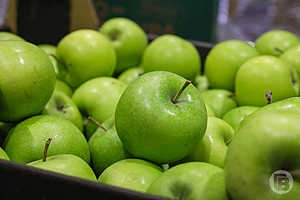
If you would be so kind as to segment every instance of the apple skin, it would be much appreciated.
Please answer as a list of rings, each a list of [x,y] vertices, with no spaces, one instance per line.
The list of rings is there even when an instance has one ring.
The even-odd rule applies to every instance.
[[[55,91],[59,91],[64,93],[65,94],[69,97],[71,98],[73,93],[72,89],[64,82],[60,80],[57,79],[56,82]]]
[[[115,50],[117,57],[117,64],[115,69],[115,73],[121,73],[129,68],[134,67],[140,64],[142,56],[147,45],[148,41],[146,34],[140,26],[133,21],[125,18],[118,17],[108,20],[100,27],[99,32],[108,37],[112,44]]]
[[[0,159],[9,160],[9,158],[5,151],[0,147]]]
[[[218,44],[211,50],[207,56],[205,63],[205,73],[209,83],[210,87],[214,89],[224,89],[234,91],[234,83],[236,74],[241,65],[250,59],[259,55],[255,48],[248,44],[242,41],[236,40],[228,40]]]
[[[280,170],[285,170],[287,171],[300,169],[300,164],[299,160],[300,154],[299,150],[300,146],[300,129],[299,125],[300,117],[299,113],[274,110],[256,113],[252,119],[247,118],[242,125],[241,125],[228,148],[228,152],[225,164],[226,180],[227,189],[233,200],[243,199],[244,200],[272,200],[276,199],[285,200],[295,200],[299,198],[300,194],[300,186],[299,179],[294,179],[293,187],[291,191],[283,195],[273,192],[270,187],[269,180],[273,172]]]
[[[300,45],[298,45],[296,46],[292,48],[291,48],[283,53],[280,57],[280,59],[281,59],[287,62],[293,66],[297,72],[299,78],[300,76]]]
[[[210,107],[211,106],[209,106],[206,104],[205,104],[207,112],[207,116],[212,117],[216,116],[215,115],[214,112]]]
[[[47,157],[46,161],[40,160],[34,161],[30,163],[26,164],[33,167],[35,167],[40,168],[46,170],[52,171],[57,173],[61,173],[65,175],[78,177],[81,178],[93,181],[97,181],[97,179],[93,171],[90,167],[84,160],[77,156],[70,154],[58,154],[60,155],[55,155]]]
[[[204,75],[197,75],[195,79],[195,85],[201,93],[202,92],[208,90],[209,87],[209,83],[207,77]]]
[[[130,83],[137,79],[143,74],[144,74],[144,72],[142,68],[138,67],[134,68],[132,68],[127,70],[120,74],[121,75],[117,78],[121,81],[128,85]]]
[[[114,78],[110,77],[99,77],[101,78],[96,78],[88,81],[83,84],[78,88],[74,92],[72,99],[82,113],[86,116],[90,115],[96,120],[100,123],[104,122],[106,120],[113,115],[114,115],[117,104],[121,95],[126,88],[126,84]]]
[[[257,110],[259,109],[259,107],[251,106],[242,106],[235,108],[230,111],[224,115],[223,120],[227,122],[235,130],[237,130],[241,122],[251,114]]]
[[[81,113],[71,98],[62,92],[58,91],[54,91],[54,92],[48,103],[46,105],[43,111],[43,114],[47,115],[51,115],[63,118],[70,121],[81,131],[83,131],[83,125]]]
[[[144,69],[145,73],[153,71],[165,71],[172,72],[181,76],[189,80],[194,81],[195,77],[198,75],[201,70],[201,59],[197,50],[191,43],[177,36],[173,35],[164,35],[157,38],[153,41],[148,46],[145,51],[142,60],[141,67]]]
[[[60,63],[57,59],[56,47],[52,45],[46,44],[42,44],[38,46],[47,54],[48,54],[52,64],[54,68],[54,70],[56,74],[56,78],[62,80],[64,80],[66,75],[66,69],[61,62]]]
[[[298,89],[299,87],[298,76],[293,67],[277,58],[272,56],[258,56],[248,61],[241,66],[237,74],[235,83],[235,87],[236,99],[240,107],[241,106],[263,106],[267,104],[266,94],[267,90],[272,92],[272,103],[289,97],[298,96]],[[297,80],[297,83],[293,84],[293,79]]]
[[[210,164],[201,162],[189,162],[174,166],[166,171],[152,183],[150,187],[148,188],[147,193],[173,199],[196,200],[202,200],[206,199],[213,200],[227,200],[226,188],[225,183],[225,175],[224,170],[220,168]]]
[[[110,41],[104,36],[98,32],[93,30],[82,29],[73,32],[64,37],[59,43],[57,47],[57,55],[59,60],[63,63],[66,68],[66,73],[65,80],[72,88],[76,88],[84,82],[93,78],[104,76],[110,76],[113,74],[116,64],[116,54],[112,45]]]
[[[233,93],[229,91],[221,89],[209,89],[211,90],[207,90],[201,93],[201,95],[206,105],[210,107],[213,111],[216,117],[221,118],[229,111],[237,107],[237,104],[233,97]]]
[[[18,124],[8,135],[5,142],[5,150],[11,160],[12,161],[20,163],[27,163],[38,160],[43,158],[43,154],[45,142],[48,138],[53,138],[48,150],[48,156],[60,154],[73,154],[78,156],[85,160],[88,164],[90,161],[90,156],[89,147],[87,142],[82,132],[71,122],[62,118],[48,115],[40,115],[29,118]]]
[[[27,117],[38,114],[41,112],[51,96],[55,86],[55,74],[53,67],[47,54],[43,52],[40,48],[30,43],[21,41],[1,41],[0,50],[0,85],[1,89],[0,102],[1,107],[0,112],[0,121],[9,122],[14,122],[19,121]]]
[[[94,134],[93,134],[89,140],[89,144],[93,166],[94,172],[95,170],[96,175],[100,175],[105,169],[111,165],[116,162],[127,158],[128,156],[118,135],[116,131],[115,126],[114,126],[105,131],[99,127]]]
[[[277,57],[281,56],[282,52],[280,52],[280,50],[284,52],[293,47],[300,44],[300,41],[298,37],[294,34],[286,31],[280,30],[273,30],[263,34],[259,37],[257,39],[255,42],[255,47],[261,56],[262,55],[269,55]],[[275,49],[278,47],[279,51]]]
[[[9,32],[0,32],[0,41],[10,40],[11,41],[24,41],[24,39],[19,36]]]
[[[214,117],[208,117],[207,129],[206,130],[205,135],[202,140],[200,140],[197,146],[192,153],[185,158],[185,162],[195,161],[199,161],[209,163],[222,168],[224,167],[224,163],[226,156],[229,142],[234,135],[234,130],[228,123],[221,119]]]
[[[158,166],[150,162],[139,159],[127,159],[116,162],[107,168],[104,171],[97,180],[101,183],[107,184],[132,190],[140,192],[145,192],[148,188],[162,173],[162,169]]]
[[[187,86],[179,98],[176,104],[171,101],[186,81],[184,78],[173,73],[160,71],[146,73],[129,85],[121,97],[118,103],[115,116],[117,132],[126,150],[134,156],[155,162],[164,164],[182,159],[194,149],[200,139],[204,136],[207,120],[207,112],[199,91],[191,84]]]

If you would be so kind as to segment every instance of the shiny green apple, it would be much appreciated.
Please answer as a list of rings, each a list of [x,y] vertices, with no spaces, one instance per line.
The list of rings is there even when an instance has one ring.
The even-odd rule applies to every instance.
[[[72,97],[73,92],[71,88],[66,83],[62,81],[57,79],[56,82],[55,91],[59,91],[64,93],[65,94],[70,97]]]
[[[205,63],[205,73],[211,88],[220,89],[224,89],[234,91],[234,83],[236,74],[241,65],[251,58],[259,55],[255,48],[248,44],[242,41],[236,40],[228,40],[218,44],[211,50],[207,56]]]
[[[222,168],[224,167],[224,162],[226,157],[228,146],[232,137],[234,136],[234,129],[227,123],[223,120],[215,117],[208,117],[207,129],[206,130],[205,135],[202,140],[200,140],[197,146],[192,153],[185,158],[185,162],[192,161],[199,161],[209,163]]]
[[[109,40],[104,36],[98,32],[93,30],[83,29],[72,32],[64,37],[59,43],[57,47],[57,56],[59,60],[63,63],[66,68],[66,73],[65,80],[71,87],[76,88],[84,82],[93,78],[101,76],[111,76],[115,70],[116,62],[116,54],[114,50],[113,46]]]
[[[93,164],[93,168],[96,174],[99,175],[108,167],[114,163],[121,160],[126,159],[128,156],[119,137],[117,133],[114,124],[110,127],[106,126],[105,129],[99,127],[89,140],[89,144],[91,155],[91,159]]]
[[[187,80],[176,74],[164,71],[148,72],[130,84],[124,92],[117,105],[115,119],[117,132],[126,150],[134,156],[155,162],[165,164],[165,163],[174,162],[183,158],[192,151],[203,136],[205,132],[207,120],[207,112],[199,90],[191,84],[187,85]]]
[[[255,42],[255,47],[260,54],[263,55],[269,55],[278,57],[282,55],[284,52],[293,47],[300,44],[300,41],[298,37],[294,34],[290,32],[282,30],[273,30],[267,32],[263,34],[259,37],[257,39]]]
[[[259,107],[251,106],[242,106],[235,108],[228,112],[224,115],[223,120],[227,122],[233,128],[234,128],[236,131],[242,121],[248,116],[254,112],[259,109]]]
[[[206,75],[197,75],[195,79],[195,85],[201,93],[202,92],[208,90],[209,87],[209,83],[207,78]]]
[[[159,177],[153,182],[147,191],[147,193],[173,199],[196,200],[227,200],[226,188],[225,183],[225,175],[224,170],[220,168],[210,164],[201,162],[187,162],[189,163],[180,164],[171,168],[166,171]]]
[[[96,78],[88,81],[83,84],[78,88],[74,92],[72,99],[82,113],[86,116],[91,116],[100,123],[102,123],[113,115],[114,115],[117,104],[121,95],[126,88],[126,84],[114,78],[110,77],[99,77],[101,78]]]
[[[125,71],[119,75],[118,79],[126,84],[128,84],[139,78],[144,72],[142,68],[138,67],[134,67],[136,68],[132,68]]]
[[[157,38],[153,41],[148,46],[145,51],[143,56],[141,66],[145,72],[158,71],[166,71],[174,73],[179,75],[189,80],[194,81],[195,77],[198,75],[201,70],[201,59],[197,50],[191,43],[177,36],[173,35],[164,35]]]
[[[77,177],[93,181],[97,181],[97,179],[93,171],[89,165],[81,158],[77,156],[70,154],[57,154],[59,155],[54,155],[47,157],[46,161],[40,160],[34,161],[30,163],[26,164],[33,167],[40,168],[45,170],[52,171],[57,173],[61,173],[65,175]]]
[[[82,132],[71,122],[62,118],[48,115],[38,115],[25,120],[18,124],[8,135],[5,144],[5,150],[9,157],[11,161],[22,163],[27,163],[38,160],[43,158],[44,143],[48,138],[52,138],[52,142],[49,148],[48,153],[49,156],[53,155],[62,154],[73,154],[78,156],[85,160],[88,164],[90,161],[90,156],[89,147],[87,142]]]
[[[150,162],[139,159],[126,159],[117,162],[108,167],[100,176],[97,180],[101,183],[120,187],[132,190],[141,192],[145,192],[148,188],[162,173],[162,169],[158,166]]]
[[[10,40],[11,41],[24,41],[24,39],[17,35],[9,32],[0,32],[0,41]]]
[[[281,55],[280,58],[281,59],[287,62],[293,66],[297,72],[299,78],[300,76],[300,45],[298,45],[296,46],[292,48],[291,48]]]
[[[229,146],[227,156],[225,163],[226,181],[227,189],[233,200],[254,200],[272,200],[276,199],[281,200],[297,200],[300,195],[300,187],[299,176],[294,175],[295,171],[300,170],[300,129],[299,125],[300,117],[300,113],[273,110],[256,113],[250,116],[254,116],[243,121]],[[283,170],[289,174],[294,181],[290,191],[284,194],[279,193],[287,191],[291,182],[287,179],[287,175],[283,174],[273,175],[279,170]],[[271,190],[273,184],[275,189]],[[281,180],[286,180],[286,182],[280,181]]]
[[[266,92],[272,92],[272,101],[275,102],[289,97],[298,96],[299,92],[299,79],[297,74],[294,68],[288,64],[281,60],[275,57],[271,56],[258,56],[248,61],[241,66],[237,74],[235,83],[235,87],[236,99],[239,105],[242,106],[246,105],[249,106],[262,106],[267,104],[266,96]]]
[[[206,105],[210,107],[213,111],[216,117],[221,118],[229,111],[237,107],[237,104],[235,100],[234,99],[234,94],[231,92],[226,90],[220,89],[209,89],[211,90],[207,90],[201,93],[201,95]]]
[[[50,98],[55,86],[55,73],[53,67],[47,54],[36,46],[30,43],[22,41],[1,41],[0,50],[0,86],[1,90],[0,101],[0,121],[9,122],[19,121],[23,119],[40,113]]]
[[[142,56],[147,45],[148,41],[146,34],[140,26],[130,19],[118,17],[119,18],[108,19],[110,20],[105,21],[103,25],[99,29],[100,33],[108,37],[112,44],[115,50],[117,57],[117,64],[115,70],[116,73],[120,73],[132,67],[134,67],[140,64]]]
[[[60,117],[67,120],[71,121],[80,131],[83,131],[83,125],[81,113],[71,98],[64,93],[60,91],[55,90],[52,96],[49,101],[46,105],[42,113],[46,115],[50,115]]]

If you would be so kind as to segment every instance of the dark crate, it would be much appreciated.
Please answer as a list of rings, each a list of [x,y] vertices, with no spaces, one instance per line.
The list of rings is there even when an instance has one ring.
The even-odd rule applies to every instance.
[[[93,0],[96,10],[100,20],[100,25],[108,19],[116,17],[124,17],[129,18],[136,22],[148,33],[159,34],[159,35],[166,34],[175,34],[187,39],[202,41],[213,43],[216,41],[216,29],[217,19],[219,0],[140,0]]]

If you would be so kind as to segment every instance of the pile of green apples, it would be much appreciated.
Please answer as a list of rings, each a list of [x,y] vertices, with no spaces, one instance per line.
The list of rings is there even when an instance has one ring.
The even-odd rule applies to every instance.
[[[205,73],[201,74],[201,58],[198,51],[190,42],[175,35],[161,35],[149,43],[146,33],[134,22],[125,18],[114,18],[105,22],[98,30],[82,29],[70,33],[60,40],[57,46],[45,44],[33,44],[12,33],[0,32],[0,129],[1,139],[0,158],[51,171],[158,196],[183,200],[295,200],[300,198],[300,106],[299,87],[300,65],[300,39],[288,31],[273,30],[263,34],[253,43],[235,40],[224,41],[214,46],[207,56],[204,68]],[[270,177],[278,170],[285,170],[293,177],[293,187],[286,193],[276,193],[270,186]]]

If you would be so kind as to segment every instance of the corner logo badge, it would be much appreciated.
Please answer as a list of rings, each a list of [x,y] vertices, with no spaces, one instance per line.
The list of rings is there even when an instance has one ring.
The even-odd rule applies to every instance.
[[[279,171],[275,171],[271,176],[269,180],[270,187],[272,191],[278,194],[282,195],[287,193],[290,192],[293,187],[293,185],[294,181],[292,176],[288,171],[282,170],[277,170]]]

